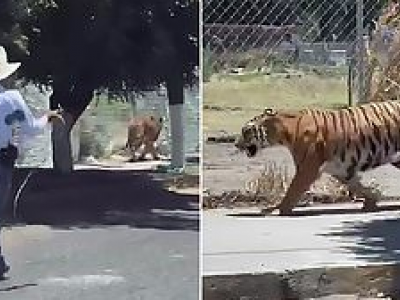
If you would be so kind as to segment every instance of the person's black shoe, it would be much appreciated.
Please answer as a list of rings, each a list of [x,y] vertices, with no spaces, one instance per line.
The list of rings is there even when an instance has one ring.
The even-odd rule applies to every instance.
[[[10,270],[10,266],[9,266],[6,264],[4,264],[0,269],[0,280],[4,280],[5,278],[6,273]]]

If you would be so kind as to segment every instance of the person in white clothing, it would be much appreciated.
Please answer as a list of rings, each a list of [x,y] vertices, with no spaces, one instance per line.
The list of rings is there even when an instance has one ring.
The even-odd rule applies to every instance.
[[[27,138],[32,137],[42,132],[46,127],[46,125],[57,119],[63,120],[59,111],[50,111],[39,118],[35,118],[18,90],[12,89],[15,73],[20,66],[20,62],[8,62],[7,58],[7,54],[4,47],[0,46],[0,230],[1,230],[3,210],[11,191],[12,173],[15,162],[21,149],[21,145]],[[10,267],[6,263],[2,254],[0,245],[0,278],[4,278],[5,273],[9,271]]]

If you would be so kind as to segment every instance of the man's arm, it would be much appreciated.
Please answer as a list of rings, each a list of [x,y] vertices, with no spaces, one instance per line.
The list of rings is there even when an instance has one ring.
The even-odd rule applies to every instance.
[[[60,111],[50,111],[39,118],[35,118],[27,105],[23,99],[21,94],[17,91],[9,91],[10,95],[14,100],[15,107],[23,112],[23,120],[21,120],[21,133],[27,136],[33,136],[41,133],[45,129],[47,124],[48,124],[56,119],[64,120],[59,112]]]

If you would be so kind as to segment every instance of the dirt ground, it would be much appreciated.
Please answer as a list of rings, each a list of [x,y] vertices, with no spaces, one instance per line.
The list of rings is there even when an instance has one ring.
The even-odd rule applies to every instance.
[[[289,175],[293,177],[294,167],[289,151],[282,147],[278,147],[269,149],[265,149],[254,158],[249,158],[243,153],[237,151],[232,143],[210,143],[204,142],[203,153],[203,192],[207,201],[207,197],[228,194],[233,191],[244,191],[246,186],[246,182],[259,176],[267,163],[275,163],[278,168],[287,169]],[[386,165],[365,173],[362,176],[362,181],[367,185],[377,187],[380,191],[386,200],[400,197],[400,171],[391,165]],[[322,193],[326,193],[326,187],[331,183],[331,177],[323,175],[314,185],[313,190]],[[256,203],[249,203],[249,206],[260,206]],[[243,206],[243,202],[238,205]]]

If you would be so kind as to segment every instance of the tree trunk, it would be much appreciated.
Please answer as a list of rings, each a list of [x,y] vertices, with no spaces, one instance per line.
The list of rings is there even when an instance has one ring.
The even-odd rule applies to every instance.
[[[71,173],[73,170],[73,161],[71,139],[71,131],[73,126],[92,99],[94,89],[92,88],[75,86],[73,92],[69,92],[70,88],[65,85],[55,88],[51,97],[51,108],[54,109],[59,105],[64,109],[62,114],[65,120],[65,124],[59,121],[53,122],[52,138],[53,160],[53,165],[54,169],[62,173]]]
[[[54,168],[62,173],[69,173],[73,171],[73,162],[71,141],[70,136],[71,130],[75,122],[75,119],[73,115],[67,112],[62,113],[65,121],[65,125],[61,122],[57,121],[53,123],[52,137],[53,155],[53,164]]]
[[[171,168],[183,168],[185,164],[184,139],[184,93],[183,72],[174,72],[170,78],[167,78],[167,90],[169,102],[169,107],[171,135]]]

